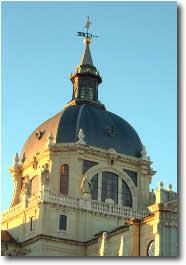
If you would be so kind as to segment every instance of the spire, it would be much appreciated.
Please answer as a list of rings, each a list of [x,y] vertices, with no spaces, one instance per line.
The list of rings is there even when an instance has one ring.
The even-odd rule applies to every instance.
[[[73,84],[73,92],[72,99],[65,107],[65,108],[72,105],[83,104],[90,104],[96,107],[105,109],[104,105],[98,100],[98,86],[102,81],[102,79],[99,73],[93,63],[89,45],[90,45],[92,37],[97,37],[99,36],[95,36],[88,32],[91,23],[88,16],[88,18],[87,22],[85,26],[87,28],[87,32],[86,33],[82,32],[78,32],[78,36],[82,36],[85,37],[83,41],[85,45],[85,49],[84,50],[81,58],[80,63],[76,68],[76,73],[70,75],[70,79]]]
[[[77,73],[92,73],[96,75],[98,74],[96,73],[98,73],[96,68],[93,64],[93,62],[89,46],[90,42],[91,44],[91,39],[87,37],[83,40],[83,41],[85,45],[85,49],[84,50],[81,58],[80,63],[76,68]]]
[[[91,55],[90,51],[89,44],[86,44],[86,46],[83,53],[81,58],[80,65],[85,65],[85,64],[93,66],[92,56]]]

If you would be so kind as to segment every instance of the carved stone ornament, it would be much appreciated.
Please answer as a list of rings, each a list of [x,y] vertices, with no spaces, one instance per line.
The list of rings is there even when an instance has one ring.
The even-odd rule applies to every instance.
[[[53,146],[54,145],[53,140],[54,139],[52,131],[50,129],[48,137],[48,144],[49,146]]]
[[[167,187],[167,189],[168,191],[172,191],[172,184],[168,184]]]
[[[115,149],[114,148],[110,148],[109,150],[108,148],[108,162],[109,166],[113,166],[114,163],[117,156],[117,153]]]
[[[89,180],[87,175],[85,175],[82,180],[80,187],[81,191],[84,193],[89,193],[90,195],[91,191],[91,181]]]
[[[21,194],[30,194],[30,187],[28,182],[28,178],[27,178],[23,180],[23,182],[21,190]]]
[[[20,166],[18,153],[16,153],[13,160],[13,165],[16,166]]]
[[[164,183],[162,181],[158,183],[159,190],[160,189],[162,189],[164,185]]]
[[[150,176],[152,176],[157,172],[155,171],[154,171],[150,166],[147,171]]]
[[[109,166],[113,166],[115,161],[115,158],[113,156],[109,156],[108,161]]]
[[[25,151],[22,156],[21,162],[24,163],[24,162],[26,158],[26,156]]]
[[[106,200],[105,198],[105,203],[114,204],[114,202],[111,198],[107,198]]]
[[[112,125],[111,127],[106,127],[105,130],[106,135],[113,137],[115,134],[115,129]]]
[[[83,130],[84,129],[79,129],[78,138],[78,143],[82,144],[86,144],[86,142],[84,140],[85,136]]]
[[[146,159],[147,155],[146,147],[144,145],[143,148],[141,151],[141,158]]]
[[[45,132],[45,130],[40,131],[39,129],[38,131],[36,131],[35,135],[38,140],[40,140]]]
[[[35,170],[36,170],[38,166],[38,163],[37,158],[35,153],[33,156],[33,161],[31,162],[34,169]]]
[[[109,153],[116,155],[117,153],[115,149],[113,148],[111,148],[107,151],[109,151]]]
[[[41,173],[42,184],[48,184],[49,178],[49,167],[48,163],[44,163],[46,164],[43,166],[42,165],[43,169]]]

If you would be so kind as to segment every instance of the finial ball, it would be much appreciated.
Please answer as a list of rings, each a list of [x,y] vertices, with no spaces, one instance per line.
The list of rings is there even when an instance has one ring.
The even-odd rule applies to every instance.
[[[172,191],[172,184],[168,184],[167,189],[168,187],[168,191]]]
[[[83,41],[85,45],[90,44],[91,43],[91,39],[87,37],[87,39],[86,37]]]
[[[164,185],[165,184],[161,181],[158,183],[159,189],[162,189]]]

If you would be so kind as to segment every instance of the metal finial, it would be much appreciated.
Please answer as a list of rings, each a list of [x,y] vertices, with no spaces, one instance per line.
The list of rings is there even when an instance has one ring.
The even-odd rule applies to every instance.
[[[89,28],[92,22],[89,20],[89,16],[88,15],[87,21],[85,27],[86,29],[87,27],[87,34],[89,29]]]
[[[85,27],[87,30],[86,34],[85,32],[77,32],[77,36],[80,36],[85,37],[84,41],[85,45],[90,44],[91,42],[91,38],[94,37],[99,37],[88,32],[89,30],[89,28],[92,22],[89,20],[89,15],[85,26]]]

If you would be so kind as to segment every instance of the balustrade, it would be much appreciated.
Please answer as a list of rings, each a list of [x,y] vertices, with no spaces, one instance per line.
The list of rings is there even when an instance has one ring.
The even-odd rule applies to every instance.
[[[138,218],[140,219],[148,215],[148,212],[138,212],[128,208],[128,207],[123,206],[106,204],[107,203],[95,201],[91,201],[91,210],[101,213],[111,215],[124,217],[131,218]]]
[[[110,215],[127,218],[136,218],[140,219],[148,215],[148,212],[144,211],[145,212],[138,212],[134,210],[124,206],[110,204],[98,201],[92,200],[90,202],[89,207],[88,209],[87,202],[89,201],[83,198],[76,198],[68,196],[62,195],[52,194],[50,192],[47,201],[50,202],[55,203],[74,208],[77,208],[86,210],[90,210],[93,212],[101,213],[103,214]],[[3,219],[10,215],[15,215],[19,213],[23,208],[23,204],[19,202],[19,204],[9,209],[2,214]],[[42,195],[38,194],[28,199],[28,207],[32,207],[33,206],[40,201]]]
[[[2,214],[2,220],[6,218],[7,216],[11,217],[9,216],[15,215],[22,211],[23,206],[22,203],[20,203],[16,205],[15,206],[10,208],[4,212]]]

